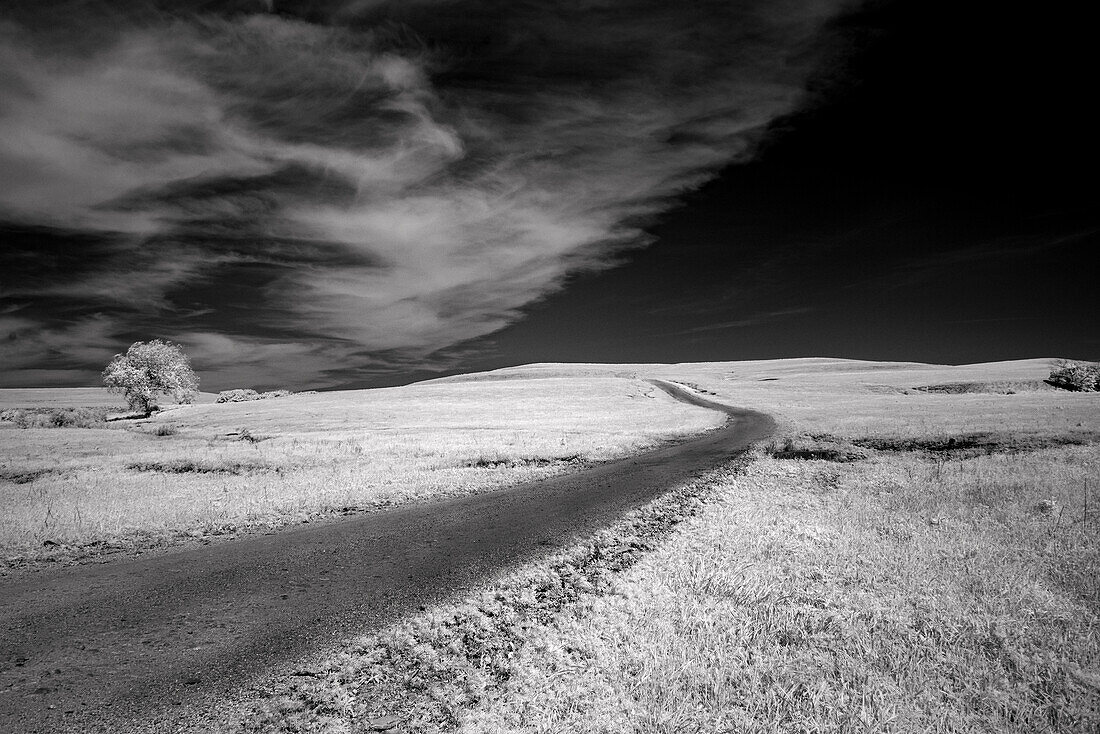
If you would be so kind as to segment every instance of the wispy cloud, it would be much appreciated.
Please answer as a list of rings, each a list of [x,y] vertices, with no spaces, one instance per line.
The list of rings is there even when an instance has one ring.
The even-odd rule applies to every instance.
[[[113,348],[117,328],[111,319],[96,314],[62,326],[43,327],[37,319],[16,315],[0,315],[0,340],[5,345],[0,351],[0,374],[4,374],[6,386],[29,386],[19,378],[22,371],[53,370],[57,374],[74,374],[90,365],[106,365],[115,352]]]
[[[685,329],[679,333],[692,334],[702,334],[731,329],[751,327],[795,316],[811,313],[813,309],[806,307],[798,307],[751,314],[742,318],[715,323],[706,324]]]
[[[725,164],[746,159],[767,123],[794,107],[814,62],[809,43],[840,1],[666,3],[653,0],[493,3],[483,0],[427,0],[413,3],[355,2],[272,3],[281,14],[183,11],[100,24],[86,11],[68,32],[86,40],[66,45],[65,28],[21,14],[0,27],[0,216],[10,222],[105,234],[110,240],[78,278],[54,269],[39,290],[5,286],[6,300],[40,306],[61,297],[100,307],[118,335],[153,326],[190,344],[198,366],[218,373],[216,381],[315,382],[320,375],[371,369],[372,360],[423,367],[463,342],[492,333],[521,317],[523,308],[553,291],[574,271],[607,267],[623,249],[644,243],[644,224]],[[283,355],[279,366],[250,355]],[[233,359],[249,361],[249,370],[235,369]]]

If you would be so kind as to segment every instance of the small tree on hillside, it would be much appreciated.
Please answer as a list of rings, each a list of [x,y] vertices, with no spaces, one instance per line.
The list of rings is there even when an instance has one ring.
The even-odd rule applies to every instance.
[[[104,382],[110,390],[124,395],[131,409],[148,415],[151,411],[156,394],[171,395],[178,403],[192,403],[197,395],[198,379],[191,368],[189,360],[178,345],[156,339],[148,342],[134,342],[124,354],[117,354],[107,366],[103,373]]]

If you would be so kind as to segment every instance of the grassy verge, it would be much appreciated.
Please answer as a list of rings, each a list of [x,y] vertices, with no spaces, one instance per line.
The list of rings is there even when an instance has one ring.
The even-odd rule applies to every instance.
[[[507,577],[461,603],[440,607],[357,642],[313,669],[302,671],[244,715],[244,731],[354,732],[386,727],[405,732],[1020,732],[1096,732],[1100,726],[1100,492],[1096,447],[1004,437],[996,446],[986,432],[984,444],[945,451],[947,436],[900,444],[805,434],[784,436],[761,450],[743,472],[726,471],[664,497],[605,533]]]
[[[635,380],[596,378],[541,380],[521,384],[441,384],[392,389],[288,396],[273,400],[191,406],[168,411],[149,420],[89,429],[0,427],[0,572],[56,562],[267,529],[317,518],[479,492],[560,473],[618,457],[715,426],[722,420],[716,413],[678,403],[647,383]]]

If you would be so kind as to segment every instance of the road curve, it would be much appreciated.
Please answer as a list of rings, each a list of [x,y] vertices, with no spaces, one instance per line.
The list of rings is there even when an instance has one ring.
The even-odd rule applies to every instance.
[[[728,414],[726,425],[688,440],[575,473],[478,495],[303,526],[272,534],[119,562],[46,572],[0,583],[0,729],[1,733],[177,731],[182,720],[239,692],[250,682],[347,638],[367,632],[476,583],[485,576],[616,519],[621,514],[737,454],[771,433],[775,425],[768,415],[716,404],[674,384],[653,380],[653,384],[679,400]]]

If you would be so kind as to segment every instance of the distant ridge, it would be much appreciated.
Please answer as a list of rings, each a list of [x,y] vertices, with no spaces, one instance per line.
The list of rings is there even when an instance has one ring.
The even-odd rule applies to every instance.
[[[643,376],[674,376],[678,374],[686,378],[696,375],[722,376],[728,379],[755,379],[802,376],[855,375],[874,372],[876,380],[885,380],[892,374],[899,378],[898,384],[912,382],[915,378],[922,385],[929,380],[1033,381],[1045,379],[1058,358],[1036,358],[962,365],[945,365],[914,362],[893,362],[821,357],[801,358],[715,362],[664,363],[533,363],[474,373],[431,379],[419,384],[534,379],[568,377],[608,377],[631,378]]]

